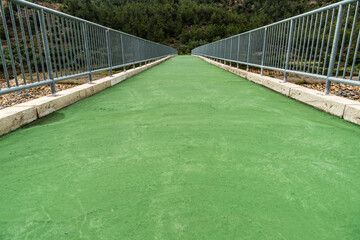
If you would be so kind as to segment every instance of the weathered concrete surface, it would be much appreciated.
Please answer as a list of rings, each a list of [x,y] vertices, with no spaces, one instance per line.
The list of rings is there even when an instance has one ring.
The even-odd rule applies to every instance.
[[[311,89],[294,84],[290,83],[286,83],[280,80],[265,76],[249,72],[217,62],[207,58],[201,56],[197,56],[200,58],[216,66],[240,76],[253,82],[268,88],[272,90],[294,99],[314,107],[318,109],[344,119],[347,121],[360,125],[360,102],[352,100],[332,95],[324,95],[324,93]]]
[[[360,125],[360,105],[358,104],[349,104],[345,106],[345,110],[344,113],[343,118],[348,121]]]
[[[54,96],[47,96],[29,101],[18,105],[0,110],[0,136],[16,129],[39,118],[43,117],[51,113],[74,103],[82,99],[93,95],[105,89],[117,84],[158,64],[172,57],[171,55],[167,57],[163,58],[145,65],[116,74],[111,77],[107,77],[97,80],[92,83],[87,83],[59,92]]]
[[[329,95],[325,95],[318,91],[300,86],[296,88],[291,88],[289,96],[292,98],[307,104],[321,110],[339,117],[343,117],[344,112],[346,104],[356,104],[356,102],[352,100],[342,98],[337,96]]]
[[[292,88],[296,88],[297,86],[291,83],[284,83],[283,81],[269,77],[256,74],[251,74],[251,73],[247,75],[247,79],[253,82],[264,86],[275,91],[284,95],[289,96],[290,94],[290,89]]]
[[[33,107],[35,108],[37,113],[37,117],[40,118],[49,114],[53,112],[69,105],[75,102],[76,102],[82,98],[86,97],[86,95],[80,95],[80,91],[64,91],[60,92],[54,96],[47,96],[29,101],[18,105],[20,107]]]
[[[30,106],[18,106],[16,107],[12,107],[1,110],[0,114],[0,134],[4,134],[14,130],[20,127],[37,119],[37,115],[36,110],[34,107]]]

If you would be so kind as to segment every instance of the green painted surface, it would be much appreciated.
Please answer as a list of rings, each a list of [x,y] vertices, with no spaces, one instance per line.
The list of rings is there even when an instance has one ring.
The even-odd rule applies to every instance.
[[[57,112],[34,124],[0,138],[0,239],[291,239],[360,239],[360,163],[359,159],[360,127],[349,123],[273,92],[193,57],[179,56],[100,93]]]

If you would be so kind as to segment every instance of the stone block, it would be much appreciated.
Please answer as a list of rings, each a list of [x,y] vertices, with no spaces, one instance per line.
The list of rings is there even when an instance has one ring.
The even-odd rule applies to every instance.
[[[36,110],[34,107],[30,106],[12,106],[14,107],[10,107],[0,110],[0,135],[6,134],[7,133],[16,129],[37,119],[37,115]]]
[[[347,121],[360,125],[360,103],[356,104],[350,104],[346,105],[344,113],[343,118]]]

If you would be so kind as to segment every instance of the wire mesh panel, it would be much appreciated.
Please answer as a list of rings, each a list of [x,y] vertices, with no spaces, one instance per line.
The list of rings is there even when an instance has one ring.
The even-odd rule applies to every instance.
[[[249,54],[250,52],[249,58],[249,62],[255,64],[261,64],[263,52],[263,46],[265,29],[259,29],[259,30],[251,32],[250,35],[250,45],[249,47],[250,49]]]
[[[86,25],[87,31],[87,37],[90,48],[90,57],[91,61],[90,69],[93,70],[105,68],[109,65],[107,55],[106,33],[107,30],[103,28],[96,26],[90,25]]]
[[[232,61],[236,61],[237,60],[238,50],[238,38],[235,36],[230,39],[231,43],[230,54],[230,58]]]
[[[1,36],[0,45],[0,95],[28,88],[49,84],[53,93],[55,92],[55,82],[88,74],[91,82],[91,73],[108,70],[118,67],[123,67],[170,55],[178,54],[175,49],[143,39],[65,14],[28,2],[20,0],[0,1],[0,27],[4,29],[4,36]]]
[[[192,51],[192,54],[196,54],[223,60],[245,64],[249,66],[259,67],[262,69],[267,69],[285,72],[285,81],[288,73],[292,73],[327,80],[326,93],[329,89],[330,81],[346,83],[356,85],[360,85],[360,76],[359,71],[360,63],[358,54],[359,50],[360,36],[359,0],[345,0],[310,12],[275,23],[244,33],[212,43],[198,47]],[[238,46],[232,42],[232,44],[227,44],[229,39],[239,38]],[[237,52],[238,56],[236,59],[228,54],[229,50],[231,48],[230,53]]]
[[[124,65],[125,63],[123,56],[123,52],[122,35],[117,32],[113,31],[110,31],[109,33],[110,37],[111,53],[111,59],[113,66],[115,66]]]
[[[247,34],[240,35],[239,38],[240,43],[238,53],[239,54],[238,61],[243,62],[243,63],[248,61],[248,56],[249,36],[250,36],[247,32]]]

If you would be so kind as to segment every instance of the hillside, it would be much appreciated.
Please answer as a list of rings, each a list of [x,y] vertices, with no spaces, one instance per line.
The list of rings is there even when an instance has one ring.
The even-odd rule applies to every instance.
[[[82,18],[154,41],[173,46],[178,49],[180,53],[188,53],[193,48],[202,44],[239,33],[267,24],[292,16],[311,10],[330,3],[335,2],[330,0],[283,0],[279,1],[269,0],[48,0],[42,2],[55,3],[61,3],[60,10],[75,16]]]

